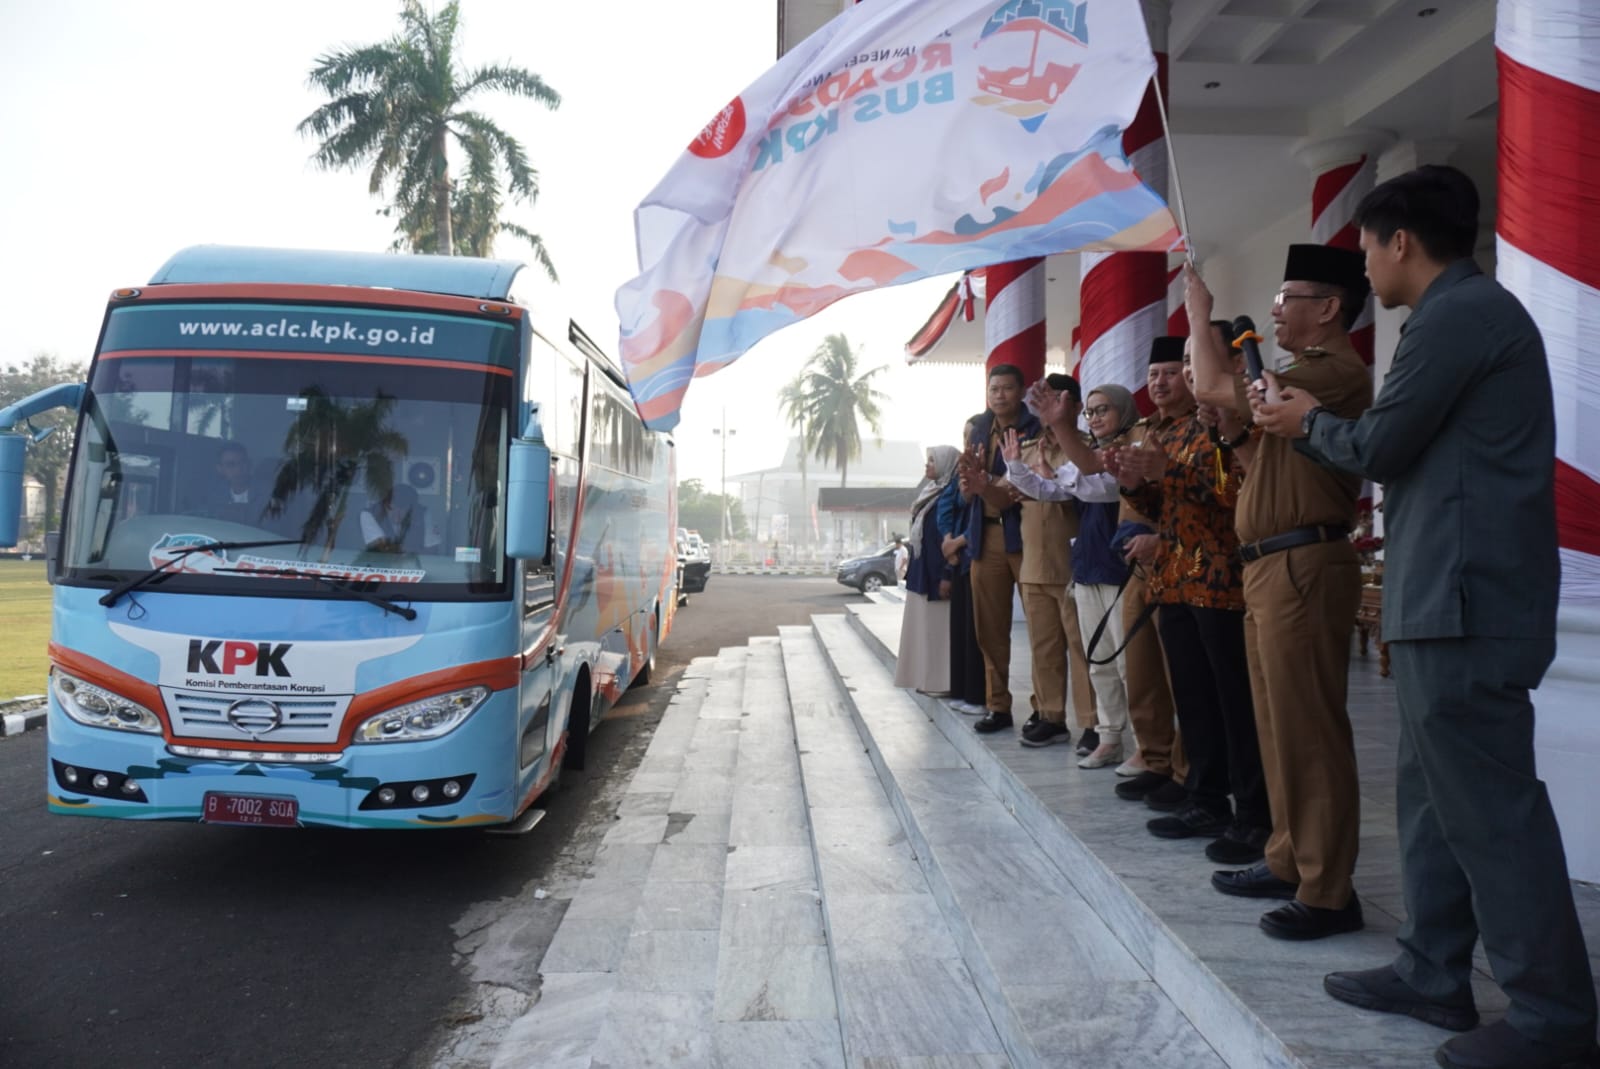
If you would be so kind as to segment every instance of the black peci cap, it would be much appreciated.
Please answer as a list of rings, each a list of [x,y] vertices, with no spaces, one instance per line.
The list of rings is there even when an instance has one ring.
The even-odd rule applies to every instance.
[[[1289,246],[1283,280],[1321,283],[1339,286],[1348,290],[1357,304],[1364,302],[1370,286],[1365,275],[1364,257],[1358,252],[1321,244],[1296,244]]]
[[[1064,392],[1071,396],[1074,402],[1081,403],[1082,397],[1081,387],[1077,380],[1071,376],[1061,373],[1051,373],[1046,376],[1045,380],[1048,386],[1059,392]]]
[[[1179,336],[1157,336],[1152,341],[1149,361],[1151,365],[1176,362],[1181,363],[1184,358],[1184,346],[1187,338]]]

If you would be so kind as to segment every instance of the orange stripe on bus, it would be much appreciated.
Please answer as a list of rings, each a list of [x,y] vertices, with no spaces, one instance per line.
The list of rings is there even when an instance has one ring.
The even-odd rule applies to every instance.
[[[133,299],[111,298],[112,307],[135,307],[172,301],[215,300],[233,300],[353,305],[417,310],[425,309],[467,313],[476,317],[491,318],[479,309],[480,304],[509,309],[507,315],[494,315],[491,320],[514,320],[522,318],[525,309],[508,301],[447,295],[408,290],[371,289],[355,286],[260,283],[256,284],[165,284],[143,287],[141,297]]]

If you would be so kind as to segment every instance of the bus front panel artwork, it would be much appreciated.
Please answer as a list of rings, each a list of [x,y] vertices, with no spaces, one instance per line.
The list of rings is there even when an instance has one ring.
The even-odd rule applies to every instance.
[[[543,337],[509,295],[380,291],[383,258],[324,256],[331,278],[370,272],[374,289],[298,285],[155,285],[114,298],[82,399],[57,568],[49,693],[49,808],[58,813],[267,826],[423,827],[505,823],[517,817],[582,749],[588,730],[650,662],[674,604],[669,439],[645,431],[597,352]],[[548,501],[537,500],[543,557],[519,560],[507,554],[508,458],[542,427],[550,426]]]

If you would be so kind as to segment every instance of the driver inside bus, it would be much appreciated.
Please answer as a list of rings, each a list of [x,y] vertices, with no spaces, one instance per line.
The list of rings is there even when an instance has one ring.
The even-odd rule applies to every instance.
[[[215,517],[241,523],[255,523],[270,495],[253,477],[251,459],[247,449],[241,442],[229,441],[220,445],[215,465],[216,478],[205,488],[198,510]]]
[[[360,512],[359,522],[365,547],[369,552],[414,553],[435,548],[439,541],[437,533],[429,530],[426,508],[419,504],[417,491],[409,485],[401,484],[393,487],[387,496],[370,504]]]

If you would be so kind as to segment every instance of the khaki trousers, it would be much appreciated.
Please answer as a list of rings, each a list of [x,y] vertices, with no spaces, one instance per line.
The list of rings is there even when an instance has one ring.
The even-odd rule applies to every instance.
[[[1266,861],[1274,876],[1299,884],[1298,899],[1311,907],[1343,909],[1353,892],[1351,879],[1358,853],[1360,816],[1359,785],[1352,731],[1346,706],[1351,638],[1360,597],[1359,565],[1351,545],[1343,541],[1292,548],[1245,564],[1246,644],[1257,729],[1274,830],[1266,846]]]
[[[1124,652],[1128,713],[1145,766],[1151,771],[1171,775],[1182,784],[1188,771],[1176,734],[1173,700],[1156,626],[1152,616],[1133,636]],[[1123,629],[1125,636],[1145,607],[1147,596],[1145,579],[1136,574],[1129,578],[1121,603]],[[1102,658],[1107,651],[1097,651]]]
[[[1092,685],[1098,714],[1096,729],[1102,743],[1122,743],[1122,736],[1128,726],[1128,705],[1125,677],[1126,658],[1123,654],[1107,664],[1088,665],[1086,656],[1087,676]],[[1114,612],[1111,606],[1119,591],[1115,585],[1074,583],[1073,594],[1079,620],[1091,629],[1110,612],[1097,649],[1097,657],[1101,659],[1121,645],[1124,634],[1119,606]]]
[[[998,524],[987,524],[979,556],[973,560],[970,570],[976,639],[984,660],[987,709],[996,712],[1011,712],[1012,696],[1009,687],[1010,648],[1013,596],[1020,575],[1022,553],[1006,553],[1002,528]]]
[[[1086,702],[1079,692],[1087,690],[1087,667],[1082,650],[1075,605],[1068,586],[1055,584],[1019,583],[1020,597],[1026,621],[1031,651],[1034,707],[1042,719],[1064,725],[1066,696],[1070,678],[1075,717],[1080,728],[1094,726],[1092,692]]]
[[[1095,727],[1097,718],[1097,694],[1093,685],[1085,648],[1085,638],[1081,629],[1074,589],[1075,584],[1063,590],[1064,600],[1061,614],[1065,629],[1070,666],[1068,683],[1074,718],[1079,728],[1085,730]]]

